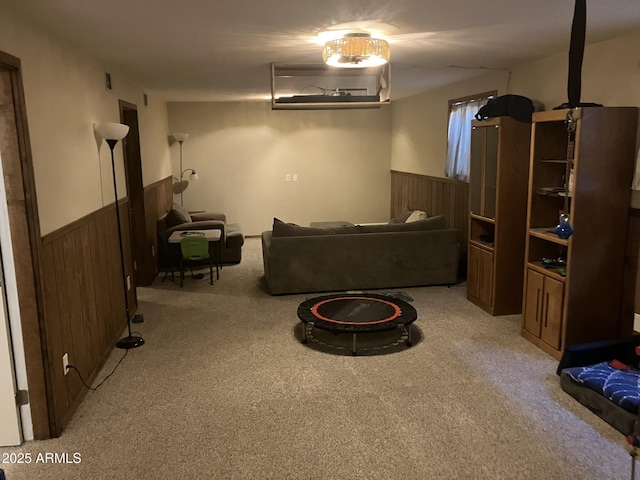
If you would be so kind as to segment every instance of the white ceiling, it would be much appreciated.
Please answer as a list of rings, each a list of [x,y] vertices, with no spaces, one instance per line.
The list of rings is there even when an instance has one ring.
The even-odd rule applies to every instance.
[[[140,82],[146,90],[160,94],[169,101],[195,100],[212,101],[261,99],[270,98],[270,63],[321,63],[321,48],[317,36],[323,30],[366,28],[385,34],[391,44],[392,100],[436,86],[481,73],[480,68],[504,69],[547,55],[568,50],[574,4],[573,0],[275,0],[112,0],[106,1],[70,0],[4,0],[39,24],[103,60],[121,67]],[[640,0],[587,0],[587,44],[640,29]]]

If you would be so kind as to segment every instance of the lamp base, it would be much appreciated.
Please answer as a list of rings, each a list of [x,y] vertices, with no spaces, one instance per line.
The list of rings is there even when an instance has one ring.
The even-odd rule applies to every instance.
[[[126,349],[130,349],[139,347],[144,344],[144,338],[137,336],[132,336],[130,335],[119,340],[116,344],[116,348]]]

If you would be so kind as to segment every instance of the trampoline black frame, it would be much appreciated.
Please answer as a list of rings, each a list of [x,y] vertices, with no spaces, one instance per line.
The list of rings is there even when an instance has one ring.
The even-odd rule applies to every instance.
[[[343,294],[333,294],[310,298],[301,303],[297,310],[298,317],[302,323],[302,343],[307,343],[307,326],[314,327],[336,334],[352,334],[352,355],[357,355],[357,333],[374,333],[405,328],[407,329],[407,339],[406,346],[412,346],[411,334],[411,325],[417,318],[417,312],[415,308],[402,300],[385,295],[368,293],[347,293]],[[395,314],[391,317],[371,322],[350,323],[323,317],[317,312],[317,307],[328,302],[347,298],[354,299],[372,300],[390,305],[394,308]]]

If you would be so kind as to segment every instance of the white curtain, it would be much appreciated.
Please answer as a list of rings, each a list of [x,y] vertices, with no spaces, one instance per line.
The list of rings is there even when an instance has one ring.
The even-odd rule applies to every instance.
[[[445,175],[456,180],[468,182],[469,178],[470,149],[471,137],[471,121],[475,116],[479,109],[487,103],[488,99],[484,99],[456,104],[452,106],[449,118],[447,160],[445,170]]]

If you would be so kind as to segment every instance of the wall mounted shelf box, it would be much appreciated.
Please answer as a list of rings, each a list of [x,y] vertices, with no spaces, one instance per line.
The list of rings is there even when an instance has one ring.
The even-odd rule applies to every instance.
[[[390,102],[390,63],[380,67],[359,69],[351,68],[342,69],[321,64],[271,64],[271,87],[272,109],[335,109],[358,108],[377,108]]]

